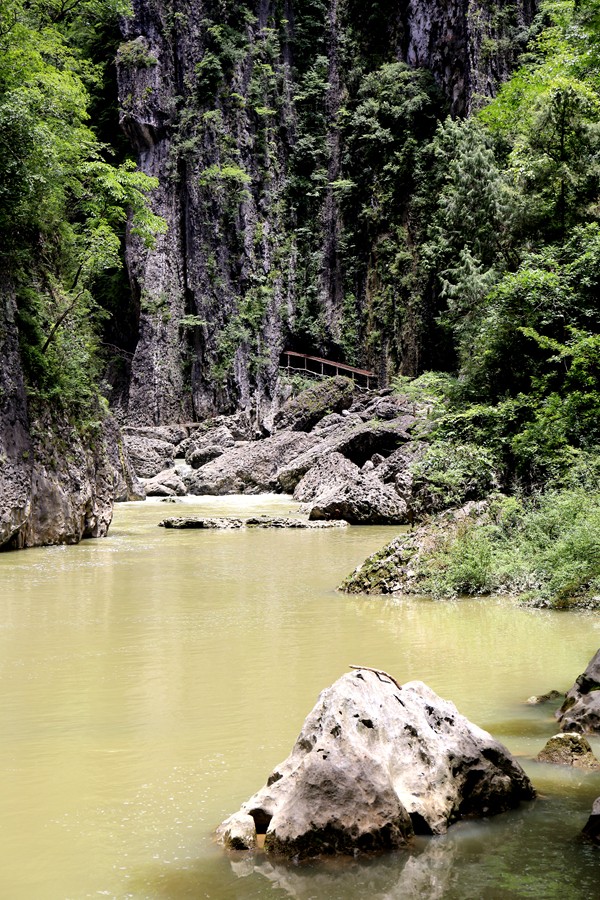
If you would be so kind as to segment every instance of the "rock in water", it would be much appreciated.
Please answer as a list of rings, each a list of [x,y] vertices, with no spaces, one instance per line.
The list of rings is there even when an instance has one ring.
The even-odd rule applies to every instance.
[[[565,695],[556,690],[551,690],[544,695],[534,695],[528,698],[525,702],[529,705],[541,705],[559,699]]]
[[[393,524],[406,522],[407,510],[406,505],[399,497],[393,488],[383,484],[377,477],[368,472],[363,472],[353,463],[338,453],[333,452],[313,466],[295,488],[294,498],[310,506],[309,519],[316,520],[343,519],[352,524]]]
[[[537,761],[569,766],[582,769],[600,769],[600,763],[593,754],[591,747],[585,737],[578,733],[560,733],[550,738],[537,757]]]
[[[600,797],[598,797],[593,804],[592,812],[583,830],[583,835],[589,840],[598,845],[600,845]]]
[[[556,714],[562,732],[600,733],[600,648],[589,663],[586,669],[576,680],[575,684],[567,694],[563,704]]]
[[[219,827],[217,834],[224,846],[253,848],[256,835],[248,836],[248,815],[254,820],[256,834],[265,834],[265,852],[291,857],[309,857],[325,854],[371,852],[400,847],[416,833],[441,834],[454,822],[466,816],[490,816],[516,807],[521,800],[532,800],[536,793],[520,766],[500,743],[462,716],[451,702],[442,699],[422,682],[414,681],[401,686],[385,673],[363,668],[342,677],[322,693],[306,721],[290,756],[270,775],[267,784]]]

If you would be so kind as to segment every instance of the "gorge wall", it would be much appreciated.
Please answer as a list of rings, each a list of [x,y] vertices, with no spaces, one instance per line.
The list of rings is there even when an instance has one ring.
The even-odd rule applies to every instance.
[[[119,403],[128,422],[141,425],[193,419],[243,406],[260,422],[269,416],[281,351],[287,347],[375,369],[384,381],[393,373],[413,374],[436,363],[435,309],[413,277],[415,217],[409,204],[415,189],[415,146],[431,137],[440,118],[465,115],[493,93],[514,66],[534,13],[533,0],[380,0],[366,5],[355,0],[133,0],[133,16],[122,22],[123,41],[117,57],[121,123],[136,152],[143,171],[161,180],[152,205],[169,225],[154,251],[145,251],[133,233],[128,236],[127,258],[139,336]]]
[[[142,499],[143,492],[127,456],[120,433],[112,418],[108,416],[87,434],[78,433],[65,415],[28,398],[19,345],[16,299],[7,273],[0,272],[0,549],[19,549],[35,546],[78,542],[83,538],[105,536],[112,518],[114,500]]]

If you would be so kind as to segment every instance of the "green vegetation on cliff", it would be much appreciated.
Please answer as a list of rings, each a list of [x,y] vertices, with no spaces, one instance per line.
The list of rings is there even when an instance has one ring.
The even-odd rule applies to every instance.
[[[37,400],[58,405],[78,421],[97,414],[101,366],[98,351],[99,324],[105,313],[95,298],[99,282],[106,273],[120,268],[127,216],[131,214],[131,228],[149,245],[163,224],[149,209],[147,197],[155,182],[137,170],[134,162],[127,160],[118,165],[112,162],[113,151],[102,143],[90,115],[94,94],[102,91],[103,66],[91,60],[105,25],[127,9],[120,0],[107,3],[94,0],[27,2],[23,0],[1,0],[0,7],[0,259],[4,279],[16,290],[22,359],[29,390]]]

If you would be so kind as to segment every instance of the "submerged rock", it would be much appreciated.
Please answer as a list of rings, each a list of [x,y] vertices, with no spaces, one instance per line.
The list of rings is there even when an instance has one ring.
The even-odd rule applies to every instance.
[[[529,705],[540,705],[557,700],[565,695],[556,690],[552,690],[543,695],[534,695],[528,698],[526,702]]]
[[[536,759],[541,762],[570,766],[581,769],[600,769],[600,763],[594,755],[588,741],[580,733],[560,733],[549,739],[542,751],[537,755]]]
[[[279,517],[259,516],[245,519],[229,517],[201,518],[195,517],[171,517],[160,522],[159,526],[172,529],[227,529],[250,528],[314,529],[337,527],[346,527],[347,523],[343,521],[312,522],[305,519],[299,519]]]
[[[567,694],[564,702],[556,715],[561,727],[561,731],[566,732],[595,733],[600,732],[600,648],[591,660],[586,669],[576,680],[574,685]]]
[[[252,817],[256,834],[265,834],[264,848],[267,853],[299,858],[328,854],[350,854],[396,848],[408,842],[414,833],[440,834],[461,817],[491,816],[515,807],[523,800],[532,800],[536,793],[521,767],[501,744],[461,715],[452,703],[441,698],[420,681],[399,685],[391,676],[376,670],[358,668],[322,692],[314,709],[308,716],[290,756],[269,776],[266,785],[220,826],[217,833],[222,844],[232,847],[232,834],[237,842]],[[250,833],[246,845],[250,850],[255,839]]]

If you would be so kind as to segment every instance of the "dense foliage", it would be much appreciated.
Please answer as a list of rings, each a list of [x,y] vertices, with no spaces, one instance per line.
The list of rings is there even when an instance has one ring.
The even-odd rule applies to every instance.
[[[100,369],[98,352],[98,323],[104,313],[94,295],[102,275],[121,266],[121,248],[129,210],[132,216],[132,228],[148,245],[164,224],[150,212],[146,196],[155,183],[137,170],[134,163],[126,160],[117,165],[111,159],[112,150],[102,143],[89,117],[95,91],[101,91],[104,64],[91,61],[108,24],[127,9],[121,0],[31,0],[0,0],[0,257],[4,280],[16,290],[22,355],[31,396],[52,401],[79,421],[96,412]]]
[[[516,593],[531,605],[564,609],[576,607],[597,608],[600,604],[600,494],[583,487],[573,487],[562,490],[550,490],[536,498],[525,501],[514,497],[494,500],[482,520],[464,519],[456,530],[450,529],[441,536],[432,551],[421,555],[417,567],[420,589],[437,597],[451,597],[462,594]]]
[[[597,330],[600,311],[600,224],[599,220],[600,82],[598,75],[597,5],[591,0],[578,4],[552,1],[542,4],[522,66],[476,118],[441,123],[431,143],[420,151],[431,163],[414,202],[432,213],[421,226],[417,276],[423,292],[428,283],[439,298],[438,320],[449,336],[456,357],[455,380],[445,382],[444,403],[438,403],[435,436],[446,445],[479,445],[492,454],[503,490],[542,490],[548,479],[565,475],[582,455],[597,452],[600,435],[600,337]],[[427,199],[433,183],[437,186],[436,203]]]

